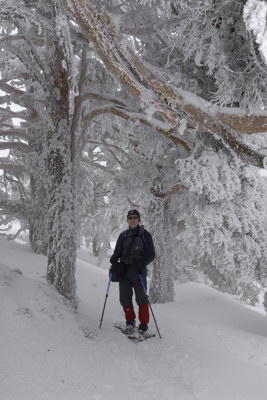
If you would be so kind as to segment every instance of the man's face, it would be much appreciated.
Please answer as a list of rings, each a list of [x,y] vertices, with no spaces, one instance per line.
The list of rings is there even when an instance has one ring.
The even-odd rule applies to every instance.
[[[134,214],[129,216],[128,215],[127,220],[129,227],[133,229],[137,227],[139,223],[138,216]]]

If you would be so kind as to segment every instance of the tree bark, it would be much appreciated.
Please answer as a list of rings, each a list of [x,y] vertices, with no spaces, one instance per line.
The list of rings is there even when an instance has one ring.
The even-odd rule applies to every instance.
[[[153,263],[153,269],[149,294],[150,299],[152,303],[164,303],[173,301],[174,297],[174,262],[171,249],[172,241],[170,235],[169,210],[168,206],[169,200],[154,197],[153,201],[151,202],[148,217],[151,223],[150,224],[151,228],[150,231],[152,235],[155,247],[157,249],[156,253],[156,257]]]
[[[47,205],[46,201],[47,197],[47,193],[43,185],[39,183],[38,179],[33,176],[30,177],[31,197],[31,201],[32,205],[30,208],[30,215],[28,216],[29,224],[29,238],[31,247],[35,253],[47,255],[47,246],[48,248],[47,240],[46,221],[47,209]]]

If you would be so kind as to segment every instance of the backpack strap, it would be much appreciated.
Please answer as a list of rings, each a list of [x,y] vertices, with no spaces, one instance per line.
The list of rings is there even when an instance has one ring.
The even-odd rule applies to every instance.
[[[130,244],[125,255],[123,256],[125,257],[127,256],[131,249],[135,240],[139,233],[140,229],[138,229],[138,230],[135,235],[134,235]],[[125,230],[123,237],[124,238],[128,237],[127,236],[126,233],[128,232],[126,231]]]
[[[139,229],[139,232],[137,232],[141,234],[138,236],[140,236],[144,246],[144,250],[146,248],[145,237],[144,231],[145,231],[144,225],[141,225]]]

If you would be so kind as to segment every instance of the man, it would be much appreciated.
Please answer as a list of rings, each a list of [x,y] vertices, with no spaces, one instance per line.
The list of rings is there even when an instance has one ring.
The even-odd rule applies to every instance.
[[[151,234],[140,225],[140,213],[136,210],[130,210],[127,215],[128,229],[120,234],[117,240],[114,252],[110,259],[111,265],[119,260],[124,264],[124,274],[123,279],[119,282],[120,302],[124,310],[126,322],[125,332],[129,334],[135,332],[136,316],[132,300],[134,289],[136,301],[139,307],[138,315],[140,323],[138,329],[139,334],[144,336],[148,328],[149,318],[149,311],[148,296],[146,295],[147,281],[147,270],[146,266],[155,259],[155,250]]]

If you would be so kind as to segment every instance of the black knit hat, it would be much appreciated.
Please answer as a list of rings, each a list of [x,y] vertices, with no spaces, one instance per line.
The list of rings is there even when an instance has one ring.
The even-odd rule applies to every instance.
[[[132,210],[128,211],[127,217],[128,219],[128,216],[134,215],[138,215],[137,216],[140,222],[141,217],[140,219],[140,215],[139,211],[138,211],[134,209],[135,210]]]

